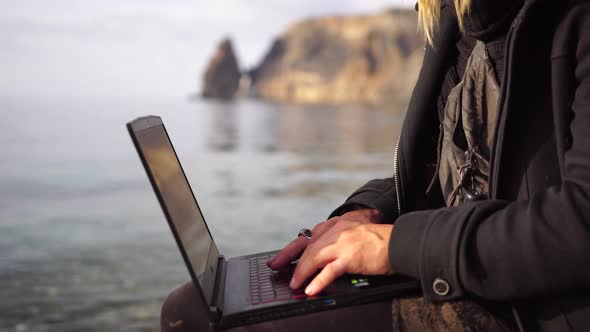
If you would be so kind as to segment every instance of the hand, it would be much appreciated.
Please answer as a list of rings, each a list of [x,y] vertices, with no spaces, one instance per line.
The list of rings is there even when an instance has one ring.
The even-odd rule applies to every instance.
[[[304,282],[314,274],[317,270],[321,269],[320,273],[315,277],[305,289],[305,293],[309,296],[316,295],[336,279],[345,273],[371,275],[382,275],[393,274],[388,259],[388,250],[390,237],[394,226],[366,223],[356,221],[342,220],[330,228],[316,241],[310,242],[299,260],[290,284],[291,288],[296,289],[302,286]]]
[[[363,223],[379,223],[383,221],[379,211],[372,209],[361,209],[346,213],[341,216],[334,217],[318,224],[312,229],[312,241],[304,237],[299,237],[291,242],[267,262],[267,265],[274,270],[279,270],[287,266],[291,262],[300,256],[308,245],[308,244],[318,240],[326,231],[334,226],[338,222],[346,220],[351,221],[357,221]]]

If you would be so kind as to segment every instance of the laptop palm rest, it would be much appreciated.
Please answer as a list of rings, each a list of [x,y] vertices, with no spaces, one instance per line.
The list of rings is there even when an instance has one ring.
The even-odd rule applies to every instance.
[[[224,307],[223,309],[224,315],[246,310],[250,303],[249,292],[249,263],[247,259],[229,259],[227,263],[227,269],[225,285],[226,287],[224,294]]]

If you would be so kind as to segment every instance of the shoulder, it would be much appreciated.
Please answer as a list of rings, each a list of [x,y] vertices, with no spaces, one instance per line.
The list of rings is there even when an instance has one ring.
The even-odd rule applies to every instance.
[[[558,22],[553,41],[553,57],[572,55],[578,57],[583,53],[589,53],[586,48],[590,47],[590,0],[573,0],[569,1]]]
[[[588,21],[590,18],[590,0],[571,0],[567,2],[566,9],[563,16],[561,20],[561,24],[578,26],[579,27],[583,26],[587,27]]]

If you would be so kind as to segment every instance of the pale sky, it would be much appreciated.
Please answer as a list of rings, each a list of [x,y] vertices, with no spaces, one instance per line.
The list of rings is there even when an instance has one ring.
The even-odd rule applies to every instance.
[[[0,97],[55,98],[185,98],[189,93],[197,91],[206,62],[223,36],[232,36],[242,68],[251,67],[259,61],[270,45],[272,39],[298,19],[316,15],[373,12],[392,6],[413,6],[414,0],[193,0],[1,0],[0,4]]]

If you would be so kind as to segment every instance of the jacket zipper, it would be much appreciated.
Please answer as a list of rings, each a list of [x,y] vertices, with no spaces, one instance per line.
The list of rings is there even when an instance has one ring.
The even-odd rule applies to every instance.
[[[505,62],[504,70],[502,74],[502,86],[496,119],[496,128],[494,134],[494,138],[490,156],[490,172],[488,178],[488,192],[489,198],[495,198],[496,196],[494,192],[495,188],[494,186],[495,178],[497,175],[497,170],[495,170],[499,153],[498,140],[502,123],[503,110],[505,106],[506,100],[508,81],[509,73],[514,45],[513,41],[514,37],[515,23],[513,23],[508,31],[506,39]],[[520,19],[518,15],[514,22],[520,23]]]
[[[395,147],[394,158],[394,190],[395,188],[397,206],[396,206],[398,214],[398,218],[402,213],[402,198],[400,178],[400,173],[398,157],[399,146],[400,142],[400,138],[398,137]]]

